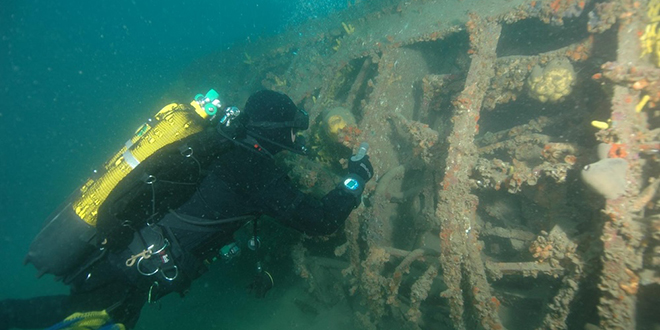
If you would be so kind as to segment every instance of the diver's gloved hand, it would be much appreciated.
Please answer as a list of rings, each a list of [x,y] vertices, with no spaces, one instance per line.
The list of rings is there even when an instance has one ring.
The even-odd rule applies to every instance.
[[[267,292],[274,286],[274,282],[272,277],[269,272],[265,271],[260,271],[255,277],[253,281],[248,286],[248,291],[253,294],[258,298],[264,298]]]
[[[368,182],[373,176],[373,167],[368,157],[370,156],[366,155],[360,159],[356,161],[349,159],[348,168],[349,173],[358,175],[362,179],[364,183]]]
[[[344,191],[356,197],[357,205],[360,203],[360,197],[364,189],[364,185],[373,177],[373,168],[368,155],[366,155],[358,160],[349,159],[348,168],[349,174],[343,179],[340,185]]]
[[[125,325],[118,323],[114,323],[106,311],[102,310],[103,311],[96,311],[79,313],[75,313],[58,323],[47,329],[48,330],[95,330],[99,329],[106,330],[126,330]]]

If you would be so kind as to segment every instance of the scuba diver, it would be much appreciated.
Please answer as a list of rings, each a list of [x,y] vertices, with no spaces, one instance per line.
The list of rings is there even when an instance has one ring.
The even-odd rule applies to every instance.
[[[66,201],[48,220],[31,245],[26,261],[33,264],[41,274],[50,273],[71,287],[70,294],[0,301],[0,330],[15,328],[86,329],[122,329],[135,327],[144,303],[155,301],[172,292],[184,295],[192,282],[207,270],[207,265],[218,257],[231,257],[238,249],[233,236],[241,227],[252,224],[253,236],[246,244],[252,249],[259,249],[258,219],[264,215],[308,235],[327,235],[336,231],[361,201],[364,184],[373,177],[373,169],[364,147],[348,161],[348,173],[335,188],[319,200],[296,189],[285,172],[277,166],[272,156],[284,150],[302,154],[305,150],[301,138],[296,133],[309,127],[308,115],[285,94],[264,90],[251,94],[242,110],[236,107],[223,107],[215,90],[204,95],[198,94],[190,105],[178,104],[168,105],[136,133],[117,154],[106,163],[104,172],[89,180]],[[274,283],[271,275],[258,261],[254,280],[248,289],[258,297],[264,297]]]

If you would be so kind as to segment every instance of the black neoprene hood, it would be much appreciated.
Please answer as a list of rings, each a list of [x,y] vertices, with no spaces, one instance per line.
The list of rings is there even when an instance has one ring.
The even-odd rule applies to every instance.
[[[252,128],[262,131],[284,128],[292,128],[300,130],[306,130],[309,126],[309,121],[308,114],[303,110],[298,108],[288,96],[282,93],[268,90],[262,90],[251,95],[247,101],[245,107],[245,111],[248,116],[246,126]]]

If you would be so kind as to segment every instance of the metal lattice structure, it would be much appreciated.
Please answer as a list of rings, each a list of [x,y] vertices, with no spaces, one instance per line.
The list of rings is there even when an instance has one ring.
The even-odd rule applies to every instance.
[[[657,291],[660,239],[656,189],[658,140],[657,115],[652,109],[658,96],[659,71],[641,53],[640,37],[648,21],[645,1],[495,0],[482,5],[467,1],[421,1],[391,2],[379,7],[357,4],[342,15],[314,22],[273,38],[235,46],[194,66],[212,75],[183,77],[196,82],[206,79],[238,104],[258,87],[285,91],[315,119],[327,108],[343,105],[357,118],[356,127],[343,132],[341,141],[316,140],[318,145],[338,143],[334,148],[355,149],[361,141],[368,141],[376,176],[365,192],[365,202],[347,221],[345,229],[327,242],[303,239],[293,250],[298,273],[308,281],[311,294],[321,305],[354,300],[355,323],[366,329],[438,329],[571,328],[597,325],[602,329],[630,329],[641,327],[639,311],[653,304],[638,295]],[[625,194],[606,200],[588,190],[579,178],[581,168],[597,159],[594,151],[599,143],[606,146],[609,157],[627,160]],[[531,79],[554,66],[562,68],[572,91],[553,101],[540,101]],[[303,164],[295,175],[304,186],[333,185],[334,176],[313,162]],[[315,246],[334,243],[335,256],[317,254]]]

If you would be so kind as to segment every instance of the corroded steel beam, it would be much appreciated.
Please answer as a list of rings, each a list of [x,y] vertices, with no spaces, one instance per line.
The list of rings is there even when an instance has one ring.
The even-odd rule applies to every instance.
[[[639,101],[639,94],[627,86],[614,86],[614,94],[612,98],[612,128],[605,134],[600,135],[601,139],[616,137],[618,143],[627,149],[625,158],[629,165],[626,180],[628,184],[627,190],[629,193],[619,198],[607,200],[604,210],[605,222],[601,238],[604,250],[601,259],[603,266],[600,277],[599,288],[602,294],[598,308],[601,329],[634,329],[636,325],[636,296],[640,278],[636,274],[642,267],[642,259],[641,234],[637,224],[633,221],[634,213],[632,206],[642,187],[642,175],[641,160],[638,153],[640,142],[635,133],[639,127],[647,127],[646,114],[642,112],[636,113],[635,106]],[[640,63],[639,48],[639,39],[636,34],[638,29],[644,30],[640,22],[633,22],[621,27],[618,32],[617,62],[631,64]]]
[[[483,100],[490,80],[494,75],[493,64],[496,59],[496,49],[502,25],[473,17],[474,24],[468,26],[472,48],[474,53],[463,91],[454,103],[453,129],[448,139],[449,147],[443,179],[439,186],[439,201],[435,215],[441,220],[441,255],[440,260],[443,270],[443,278],[448,288],[442,295],[449,300],[451,317],[457,329],[473,328],[474,324],[466,324],[466,304],[473,305],[477,315],[474,315],[484,329],[503,329],[497,311],[500,302],[492,295],[487,279],[476,234],[476,210],[478,203],[478,198],[470,192],[470,174],[476,163],[479,154],[474,140],[478,130],[477,123]],[[462,283],[468,283],[470,288],[469,292],[462,291]]]

